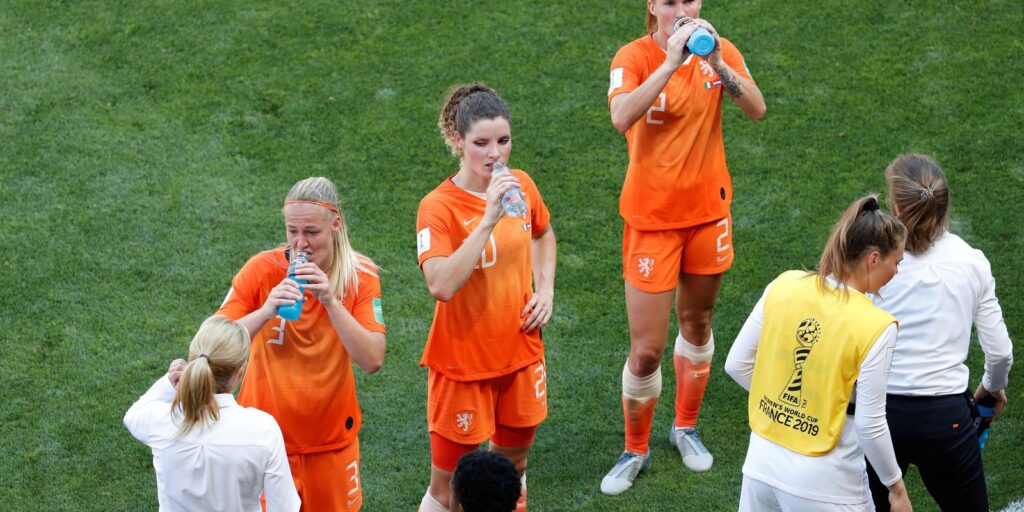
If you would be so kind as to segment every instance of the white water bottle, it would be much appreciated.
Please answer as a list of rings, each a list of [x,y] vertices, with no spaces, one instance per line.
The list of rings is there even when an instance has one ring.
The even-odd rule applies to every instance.
[[[523,195],[519,187],[514,187],[505,192],[501,200],[502,205],[507,215],[511,217],[516,217],[525,216],[527,206]],[[510,172],[507,166],[499,161],[495,161],[492,166],[493,170],[492,175],[506,174]]]

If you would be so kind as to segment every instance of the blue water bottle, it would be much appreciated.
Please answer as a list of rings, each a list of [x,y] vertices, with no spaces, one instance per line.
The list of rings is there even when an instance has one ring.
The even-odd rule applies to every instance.
[[[710,54],[715,47],[715,40],[713,35],[706,29],[702,27],[697,27],[687,41],[686,45],[689,51],[699,56],[704,57]],[[673,32],[678,31],[682,26],[694,20],[689,17],[681,17],[676,20],[673,25]]]
[[[527,206],[521,190],[517,187],[513,187],[504,194],[501,201],[506,214],[511,217],[518,217],[525,216]],[[505,174],[510,172],[507,166],[499,161],[495,161],[492,165],[493,171],[492,175],[498,175]]]
[[[995,415],[995,411],[996,401],[995,397],[989,394],[977,401],[977,405],[979,413],[979,417],[976,421],[977,431],[980,446],[983,450],[990,432],[990,427]]]
[[[288,268],[288,277],[299,284],[299,293],[304,294],[304,288],[302,285],[306,284],[305,280],[295,279],[295,274],[297,267],[309,261],[309,254],[301,251],[296,253]],[[278,307],[278,316],[286,320],[295,320],[299,318],[301,313],[304,302],[304,295],[302,299],[290,305],[282,305]]]

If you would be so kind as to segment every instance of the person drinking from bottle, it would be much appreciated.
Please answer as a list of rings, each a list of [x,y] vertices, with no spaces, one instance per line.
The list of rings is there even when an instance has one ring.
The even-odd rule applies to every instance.
[[[734,254],[730,208],[733,194],[722,137],[722,102],[727,95],[750,119],[758,120],[765,114],[766,104],[738,49],[705,20],[699,18],[702,1],[647,0],[647,34],[619,49],[612,62],[607,98],[613,126],[625,135],[630,160],[620,198],[620,214],[624,221],[623,270],[631,349],[622,373],[622,400],[626,449],[601,482],[601,492],[612,496],[629,490],[638,474],[652,465],[649,442],[656,404],[662,389],[661,358],[668,343],[671,310],[673,303],[680,330],[674,338],[673,359],[676,379],[675,416],[669,430],[669,442],[678,449],[684,465],[692,471],[707,471],[714,462],[696,427],[709,376],[715,346],[710,322],[724,273],[732,265]],[[686,44],[699,28],[714,40],[713,48],[703,57],[691,53]],[[677,19],[692,18],[675,30]]]
[[[383,364],[386,343],[381,300],[381,287],[374,262],[351,248],[335,185],[325,177],[312,177],[297,182],[287,194],[282,210],[288,244],[260,253],[250,258],[236,276],[219,312],[245,326],[252,337],[252,353],[238,399],[241,405],[259,408],[273,415],[282,428],[291,470],[305,510],[359,511],[362,501],[358,434],[362,423],[351,363],[372,374]],[[278,309],[303,301],[298,319],[287,321]],[[297,266],[289,278],[289,264],[301,251],[309,260]]]
[[[984,254],[948,230],[950,195],[946,174],[933,159],[920,153],[898,156],[886,169],[889,207],[908,228],[906,253],[897,276],[880,290],[875,304],[895,316],[901,324],[888,379],[887,417],[899,468],[905,474],[910,463],[916,465],[926,487],[941,510],[988,511],[988,498],[981,453],[973,422],[971,400],[993,396],[997,416],[1007,403],[1006,388],[1012,360],[1012,346],[997,297],[991,267]],[[972,325],[976,328],[985,361],[983,375],[975,391],[969,391],[969,371],[965,363],[970,346]],[[874,471],[868,470],[876,510],[889,510],[884,488]]]
[[[450,480],[459,458],[488,440],[490,449],[511,459],[523,481],[518,510],[525,510],[527,456],[539,425],[547,415],[546,371],[541,330],[552,316],[557,241],[550,223],[550,213],[531,177],[520,169],[503,172],[512,148],[509,107],[492,89],[478,82],[455,87],[448,95],[441,110],[439,125],[445,142],[461,162],[458,169],[421,200],[417,218],[417,257],[430,293],[436,300],[435,313],[420,365],[427,366],[427,419],[431,451],[430,483],[418,509],[423,512],[447,511],[450,503]],[[517,189],[525,200],[525,212],[510,196],[508,212],[502,204],[503,196]]]
[[[894,454],[885,418],[886,376],[898,328],[896,318],[872,304],[869,296],[892,279],[903,256],[906,230],[894,216],[880,211],[876,196],[865,196],[849,206],[833,228],[820,259],[817,272],[785,271],[768,285],[734,341],[725,364],[725,371],[749,393],[748,416],[751,434],[744,466],[739,511],[833,512],[837,511],[866,512],[872,509],[865,476],[865,455],[877,469],[895,511],[912,510]]]

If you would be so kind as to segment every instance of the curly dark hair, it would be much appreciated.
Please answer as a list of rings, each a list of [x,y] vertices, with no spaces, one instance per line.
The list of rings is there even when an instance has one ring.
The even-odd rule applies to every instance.
[[[455,157],[462,157],[461,151],[456,147],[455,134],[465,137],[470,128],[477,120],[501,118],[511,121],[509,110],[504,100],[491,88],[480,82],[474,82],[453,87],[446,96],[439,117],[438,125],[444,140]]]
[[[514,510],[521,491],[521,482],[515,467],[504,455],[494,452],[477,450],[469,453],[460,458],[451,479],[452,499],[452,511],[456,510],[456,503],[460,504],[465,512],[510,512]]]

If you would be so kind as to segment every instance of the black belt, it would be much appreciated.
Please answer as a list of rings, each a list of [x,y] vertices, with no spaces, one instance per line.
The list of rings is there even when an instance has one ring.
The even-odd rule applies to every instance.
[[[887,399],[915,401],[936,400],[958,397],[962,397],[967,400],[973,418],[979,417],[979,413],[977,407],[973,394],[969,390],[965,390],[963,393],[950,395],[930,396],[921,396],[903,395],[887,394]],[[855,415],[856,408],[856,404],[852,401],[848,403],[846,414],[851,416]]]

